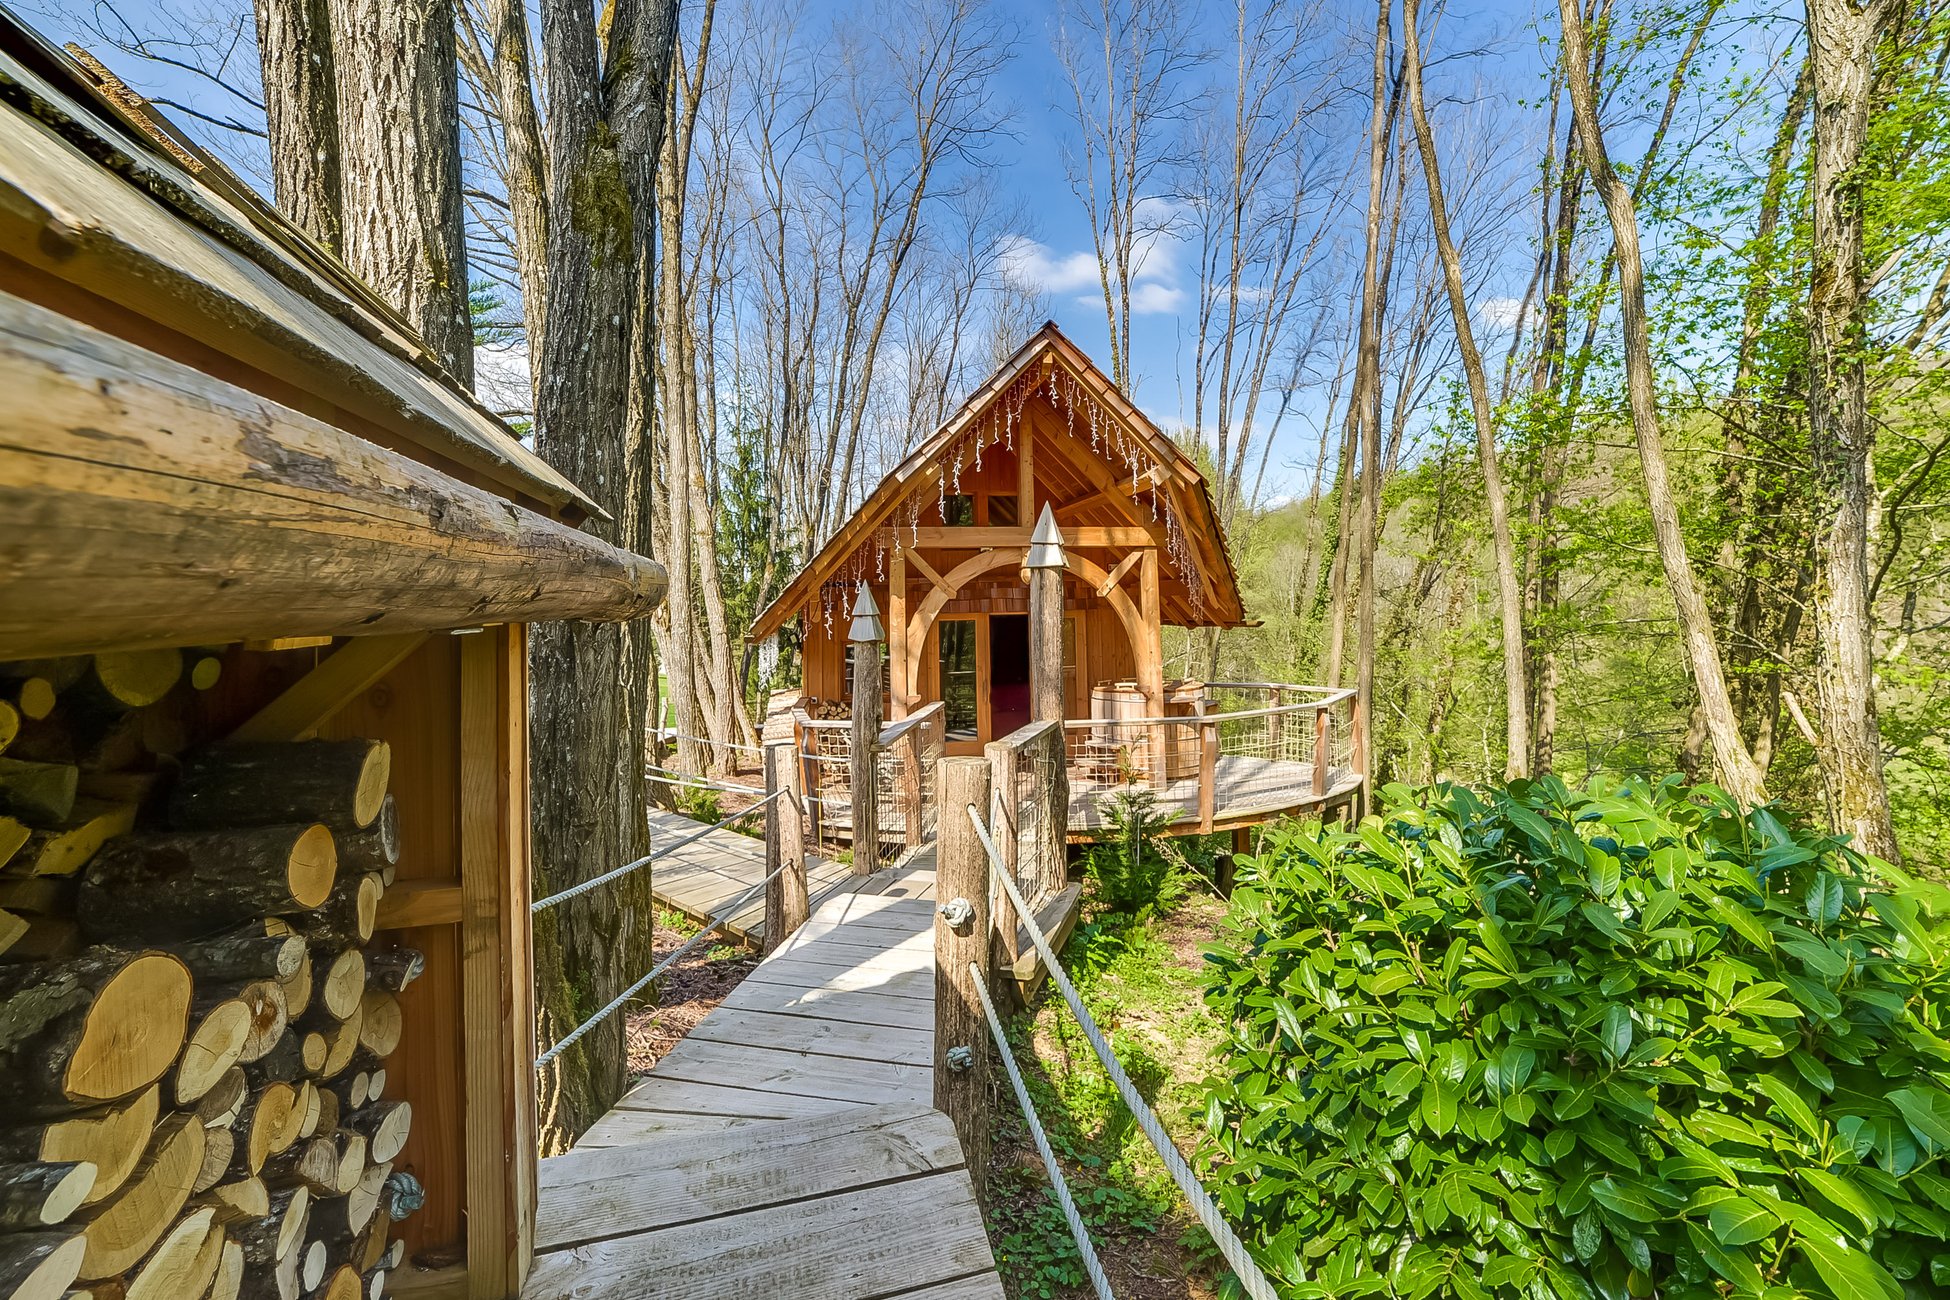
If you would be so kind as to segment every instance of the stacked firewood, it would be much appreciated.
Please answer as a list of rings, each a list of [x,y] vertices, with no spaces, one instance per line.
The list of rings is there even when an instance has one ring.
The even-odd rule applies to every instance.
[[[397,827],[384,742],[350,740],[205,746],[119,787],[91,763],[0,758],[0,918],[0,1066],[0,1300],[87,1295],[97,1299],[378,1298],[403,1252],[388,1228],[420,1204],[420,1186],[395,1164],[410,1133],[410,1105],[385,1099],[386,1060],[401,1038],[400,993],[422,968],[418,952],[372,947],[377,905],[398,861]],[[74,735],[125,725],[99,704],[100,660],[58,685],[44,673],[17,674],[84,701]]]

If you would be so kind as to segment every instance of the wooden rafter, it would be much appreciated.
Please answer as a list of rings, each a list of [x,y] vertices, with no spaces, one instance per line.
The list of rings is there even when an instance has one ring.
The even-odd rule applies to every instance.
[[[429,638],[429,632],[354,638],[325,659],[233,732],[230,739],[237,741],[288,742],[313,738],[322,724],[386,676]]]

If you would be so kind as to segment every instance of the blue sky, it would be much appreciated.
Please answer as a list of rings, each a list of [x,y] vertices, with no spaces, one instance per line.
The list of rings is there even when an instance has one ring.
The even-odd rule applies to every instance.
[[[1001,188],[1034,215],[1012,244],[1010,265],[1041,282],[1057,322],[1093,355],[1104,356],[1107,336],[1087,219],[1066,174],[1065,147],[1074,137],[1069,86],[1055,50],[1056,10],[1044,0],[999,0],[1019,26],[1020,42],[1000,88],[1012,108],[1013,138],[995,146]],[[1531,165],[1531,144],[1509,133],[1535,129],[1516,101],[1541,89],[1542,58],[1531,4],[1520,2],[1454,6],[1446,17],[1425,19],[1431,62],[1430,85],[1438,110],[1496,137],[1485,144],[1519,170]],[[1140,312],[1132,327],[1137,402],[1168,427],[1184,415],[1181,380],[1190,358],[1192,290],[1185,249],[1161,240],[1134,289]],[[86,24],[115,21],[97,0],[27,0],[48,36],[88,44],[136,89],[212,116],[252,118],[250,109],[201,78],[103,46]],[[127,0],[118,11],[136,32],[165,39],[182,34],[232,40],[230,70],[247,91],[255,91],[255,54],[248,44],[249,10],[243,0]],[[1324,402],[1307,401],[1275,446],[1272,494],[1304,489],[1315,453],[1315,434],[1306,422],[1319,420]],[[192,133],[212,142],[251,179],[263,176],[262,143],[208,128],[180,109],[168,109]],[[1336,3],[1316,21],[1321,41],[1367,45],[1372,21],[1364,4]],[[1497,255],[1510,265],[1498,268],[1482,291],[1482,325],[1493,326],[1495,297],[1520,290],[1530,250],[1517,240]],[[1209,2],[1200,13],[1209,43],[1221,45],[1229,34],[1229,5]],[[1336,282],[1358,289],[1354,266],[1335,266]],[[1438,57],[1445,51],[1467,50],[1467,57],[1445,66]],[[1361,148],[1357,125],[1346,145],[1351,153]],[[1528,181],[1516,174],[1513,193],[1520,193]],[[1351,207],[1346,214],[1351,229],[1361,214]],[[810,14],[836,9],[814,2]]]

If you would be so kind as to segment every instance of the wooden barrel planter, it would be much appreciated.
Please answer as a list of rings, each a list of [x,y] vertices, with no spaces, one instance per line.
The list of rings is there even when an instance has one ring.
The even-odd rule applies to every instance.
[[[1205,683],[1195,680],[1176,680],[1164,682],[1163,709],[1156,713],[1136,682],[1127,680],[1098,682],[1091,689],[1091,717],[1110,725],[1152,717],[1194,717],[1199,713],[1205,696]],[[1162,737],[1166,780],[1197,779],[1200,763],[1198,728],[1191,725],[1156,726]],[[1107,725],[1099,729],[1098,740],[1136,750],[1143,749],[1147,727]],[[1134,770],[1143,771],[1143,759],[1134,755],[1128,762]]]

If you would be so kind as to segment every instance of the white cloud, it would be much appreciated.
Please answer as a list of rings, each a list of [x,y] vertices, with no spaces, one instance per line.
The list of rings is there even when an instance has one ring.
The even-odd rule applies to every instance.
[[[1071,292],[1098,283],[1098,265],[1093,254],[1082,252],[1060,255],[1046,245],[1020,235],[1006,237],[997,248],[998,269],[1003,277],[1023,287],[1040,292]]]
[[[1487,299],[1478,305],[1475,314],[1480,325],[1486,329],[1496,331],[1508,331],[1516,327],[1524,311],[1524,303],[1520,299],[1499,296]]]
[[[1131,305],[1132,314],[1171,314],[1183,309],[1188,293],[1181,287],[1182,248],[1186,242],[1179,204],[1163,198],[1145,198],[1138,201],[1133,214]],[[996,250],[997,269],[1004,278],[1027,289],[1056,294],[1076,294],[1080,305],[1100,306],[1101,279],[1097,257],[1093,251],[1062,252],[1021,234],[1002,239]]]
[[[1182,289],[1154,281],[1138,280],[1133,284],[1131,292],[1131,310],[1134,315],[1172,313],[1179,310],[1186,296]]]

